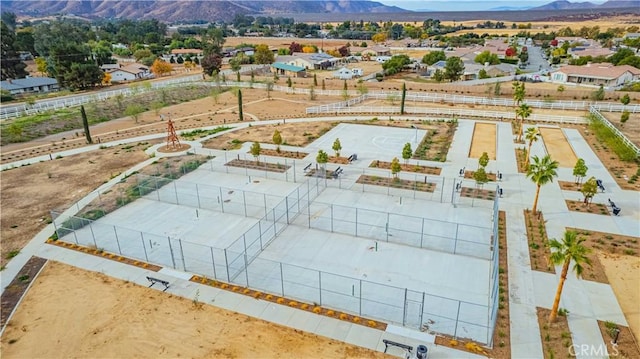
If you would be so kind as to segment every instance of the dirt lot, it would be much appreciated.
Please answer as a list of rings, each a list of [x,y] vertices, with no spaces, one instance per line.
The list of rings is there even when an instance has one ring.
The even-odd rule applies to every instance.
[[[3,266],[7,263],[7,254],[12,251],[19,250],[41,230],[45,227],[50,219],[50,210],[67,208],[105,182],[149,157],[142,151],[151,144],[142,142],[127,149],[130,145],[94,151],[82,154],[3,171],[0,182],[0,199],[2,203],[1,224],[1,262]]]
[[[539,129],[543,142],[548,154],[550,155],[552,159],[558,161],[560,167],[568,167],[573,168],[577,161],[577,157],[564,135],[561,129],[557,128],[540,127]]]
[[[387,355],[260,320],[208,305],[197,305],[191,300],[152,290],[97,273],[83,270],[55,262],[49,262],[35,282],[7,327],[2,338],[3,358],[57,358],[80,357],[105,358],[121,357],[152,358],[223,358],[247,358],[257,356],[263,358],[390,358]]]
[[[469,157],[474,158],[480,158],[484,152],[487,152],[490,160],[496,160],[496,137],[497,127],[495,124],[479,123],[475,123],[472,141],[470,149]]]

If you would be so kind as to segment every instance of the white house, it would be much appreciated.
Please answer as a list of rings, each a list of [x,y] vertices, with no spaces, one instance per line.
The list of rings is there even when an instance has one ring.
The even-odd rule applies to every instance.
[[[640,80],[640,69],[627,65],[615,66],[609,63],[599,63],[595,64],[589,64],[582,66],[569,65],[561,68],[551,74],[551,81],[561,83],[570,83],[597,86],[602,86],[613,89],[618,88],[627,83],[638,81]]]
[[[354,75],[352,71],[352,70],[349,69],[345,67],[343,67],[334,72],[334,77],[340,79],[345,80],[352,79]]]
[[[149,70],[149,68],[141,64],[134,63],[123,67],[115,68],[106,70],[107,73],[111,74],[111,81],[114,82],[131,81],[141,79],[150,78],[154,76]]]

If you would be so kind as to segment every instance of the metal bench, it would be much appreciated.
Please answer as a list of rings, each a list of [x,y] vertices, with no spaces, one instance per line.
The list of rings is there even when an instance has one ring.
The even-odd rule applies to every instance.
[[[169,287],[169,282],[167,281],[152,277],[148,276],[146,276],[147,280],[152,283],[148,286],[151,287],[155,284],[158,283],[159,283],[165,286],[165,288],[163,291],[163,292],[167,290]]]
[[[408,345],[392,341],[385,339],[383,339],[383,343],[385,344],[385,348],[384,353],[386,353],[389,345],[390,346],[395,346],[406,350],[411,354],[413,350],[413,347]]]

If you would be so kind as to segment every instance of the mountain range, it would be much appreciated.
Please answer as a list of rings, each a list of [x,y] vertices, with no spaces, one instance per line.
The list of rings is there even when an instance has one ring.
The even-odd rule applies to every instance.
[[[378,2],[369,0],[288,0],[255,1],[243,0],[0,0],[2,11],[14,12],[19,16],[41,17],[55,15],[73,15],[90,19],[103,18],[156,19],[166,22],[187,22],[231,20],[237,15],[290,16],[297,14],[373,14],[410,12],[395,6],[388,6]],[[542,11],[597,9],[628,8],[640,9],[640,0],[610,0],[600,5],[589,2],[570,2],[566,0],[557,0],[545,5],[526,9],[521,6],[506,6],[492,9],[488,11],[505,11],[513,13],[532,10]]]

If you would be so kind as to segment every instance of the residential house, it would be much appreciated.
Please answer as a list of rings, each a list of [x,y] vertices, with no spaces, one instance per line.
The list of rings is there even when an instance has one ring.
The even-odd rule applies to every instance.
[[[569,65],[561,68],[551,74],[551,81],[561,83],[569,83],[596,86],[594,87],[602,86],[608,89],[616,89],[628,83],[633,82],[640,81],[640,69],[627,65],[615,66],[609,63],[590,64],[582,66]]]
[[[304,68],[308,70],[311,69],[318,69],[323,70],[335,68],[337,64],[338,64],[344,61],[340,58],[336,58],[326,53],[295,53],[292,55],[281,55],[276,58],[276,62],[284,63]]]
[[[0,89],[8,91],[13,95],[36,93],[45,93],[59,90],[59,86],[58,82],[55,78],[43,77],[27,77],[20,79],[10,79],[0,82]]]
[[[306,77],[306,68],[289,64],[280,62],[276,62],[271,64],[271,68],[280,76],[301,77]]]
[[[353,78],[354,74],[353,74],[352,70],[349,69],[345,67],[343,67],[334,72],[333,76],[336,78],[344,80],[348,80]]]
[[[203,53],[203,49],[186,49],[180,48],[182,49],[175,49],[171,50],[171,55],[173,55],[176,57],[180,55],[184,57],[187,55],[202,57]]]
[[[391,50],[389,47],[381,46],[374,46],[370,48],[370,51],[374,53],[377,56],[391,56]]]
[[[128,65],[106,70],[105,72],[111,74],[111,81],[114,82],[132,81],[141,79],[152,78],[153,76],[148,67],[138,63],[134,63]]]
[[[584,57],[588,56],[595,57],[602,56],[607,57],[612,55],[616,52],[607,48],[597,47],[586,47],[588,48],[580,47],[576,47],[569,50],[569,54],[574,58]]]

